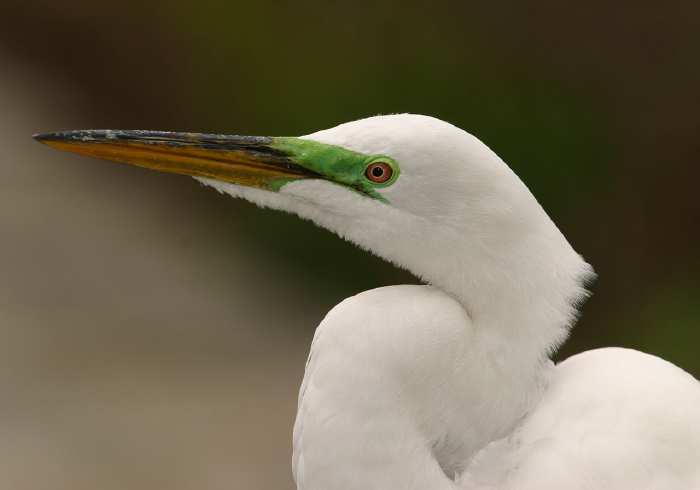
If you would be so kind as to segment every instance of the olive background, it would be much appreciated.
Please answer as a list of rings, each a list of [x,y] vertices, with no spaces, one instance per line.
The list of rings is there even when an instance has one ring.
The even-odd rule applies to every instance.
[[[301,135],[374,114],[411,112],[436,116],[475,134],[501,156],[526,183],[578,252],[594,266],[598,275],[580,321],[556,359],[599,346],[619,345],[659,355],[700,377],[698,222],[700,39],[697,2],[506,0],[475,2],[436,0],[429,2],[230,0],[169,1],[4,0],[0,8],[0,473],[0,489],[291,489],[291,435],[297,392],[313,330],[329,309],[346,297],[374,287],[417,280],[306,221],[223,196],[183,176],[163,174],[59,152],[30,140],[30,134],[71,129],[149,129],[259,135]]]

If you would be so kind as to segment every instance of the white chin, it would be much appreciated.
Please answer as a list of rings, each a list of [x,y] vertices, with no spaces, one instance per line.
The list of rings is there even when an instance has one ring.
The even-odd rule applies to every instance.
[[[242,198],[259,206],[288,211],[290,207],[290,198],[278,192],[273,192],[241,185],[228,183],[206,178],[193,177],[204,185],[210,186],[222,193],[238,198]]]

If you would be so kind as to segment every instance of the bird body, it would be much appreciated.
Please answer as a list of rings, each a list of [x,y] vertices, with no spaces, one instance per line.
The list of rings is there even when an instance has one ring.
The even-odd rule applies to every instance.
[[[466,488],[493,489],[700,489],[700,383],[682,370],[653,356],[624,349],[603,349],[576,355],[555,367],[549,359],[568,334],[588,293],[584,287],[594,276],[592,269],[572,248],[523,183],[498,156],[476,138],[450,124],[429,117],[405,114],[367,118],[299,138],[261,138],[150,132],[85,131],[42,135],[36,138],[59,148],[155,169],[191,175],[222,192],[268,207],[295,213],[416,274],[427,286],[395,286],[364,292],[341,303],[329,313],[316,331],[301,390],[294,439],[293,469],[299,490],[436,490]]]
[[[345,301],[329,313],[316,332],[302,386],[294,437],[295,454],[293,465],[299,488],[308,489],[545,489],[700,489],[700,391],[697,380],[677,367],[657,357],[629,349],[606,348],[580,353],[555,366],[546,360],[528,370],[502,369],[508,359],[495,360],[479,341],[479,334],[459,303],[438,289],[424,286],[395,286],[366,292]]]
[[[629,349],[617,348],[603,348],[584,352],[569,358],[557,365],[547,389],[533,411],[505,438],[491,443],[472,457],[459,482],[466,488],[491,489],[569,489],[576,490],[601,489],[682,490],[700,488],[700,391],[697,380],[676,366],[655,356]]]
[[[330,312],[316,331],[300,394],[299,408],[294,435],[294,472],[300,489],[345,489],[350,480],[356,488],[369,489],[392,488],[459,488],[445,476],[461,474],[471,454],[489,442],[505,437],[536,404],[546,387],[551,369],[549,361],[523,370],[483,348],[481,335],[459,302],[439,289],[429,286],[393,286],[365,292],[346,300]]]

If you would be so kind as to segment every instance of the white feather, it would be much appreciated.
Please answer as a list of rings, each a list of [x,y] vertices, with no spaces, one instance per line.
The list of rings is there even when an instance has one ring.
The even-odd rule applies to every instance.
[[[447,123],[426,116],[398,115],[363,119],[304,137],[369,155],[382,154],[392,157],[402,169],[399,179],[379,193],[392,204],[379,202],[327,181],[303,180],[288,184],[276,193],[205,180],[222,191],[269,207],[293,212],[416,274],[431,286],[397,286],[369,291],[344,301],[329,313],[316,332],[302,386],[294,435],[294,471],[299,490],[393,489],[429,490],[465,488],[500,489],[700,489],[700,383],[678,368],[653,356],[622,349],[604,349],[577,355],[554,368],[548,358],[565,339],[586,296],[585,283],[593,277],[592,270],[571,247],[518,177],[478,139]]]

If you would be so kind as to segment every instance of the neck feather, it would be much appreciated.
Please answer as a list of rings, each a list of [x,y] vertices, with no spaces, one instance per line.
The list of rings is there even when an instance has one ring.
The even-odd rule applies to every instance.
[[[588,295],[584,285],[595,277],[591,267],[578,255],[524,186],[525,192],[517,201],[519,205],[495,211],[490,207],[481,212],[475,211],[473,203],[467,213],[471,220],[456,221],[453,216],[441,223],[440,218],[423,223],[414,219],[404,229],[411,228],[413,236],[392,237],[390,231],[371,237],[372,243],[361,244],[414,273],[423,280],[447,293],[460,302],[485,341],[484,347],[513,365],[520,359],[523,367],[536,365],[555,351],[566,338],[578,315],[578,308]]]

